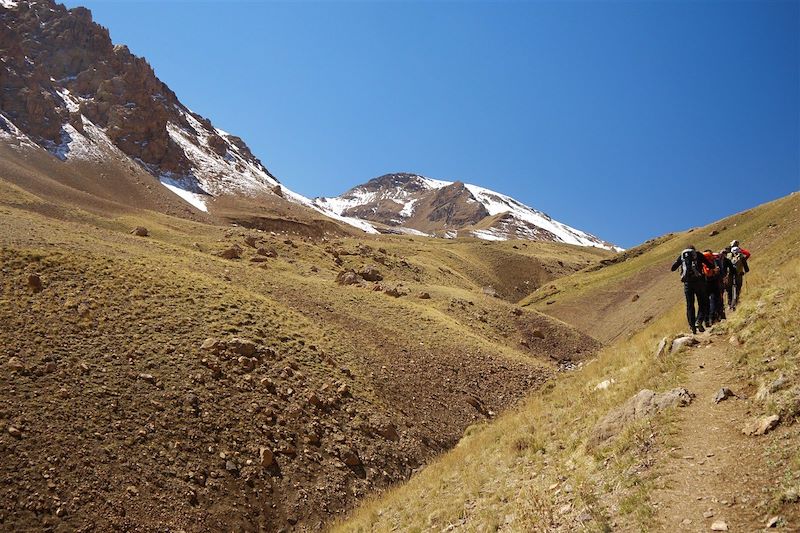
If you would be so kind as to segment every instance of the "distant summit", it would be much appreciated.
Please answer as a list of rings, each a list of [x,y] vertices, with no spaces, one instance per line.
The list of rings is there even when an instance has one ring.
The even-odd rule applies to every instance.
[[[404,233],[445,237],[472,236],[487,240],[519,239],[556,242],[618,250],[619,248],[595,236],[573,228],[553,219],[543,212],[533,209],[510,197],[476,185],[438,180],[411,173],[393,173],[380,176],[354,188],[337,197],[315,199],[314,204],[343,216],[368,221],[380,231],[388,233]]]

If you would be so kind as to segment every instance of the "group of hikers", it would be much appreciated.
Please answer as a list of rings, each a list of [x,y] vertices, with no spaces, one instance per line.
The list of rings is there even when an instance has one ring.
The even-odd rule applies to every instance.
[[[699,252],[693,245],[683,250],[671,267],[672,272],[680,268],[681,280],[684,284],[688,323],[693,333],[702,332],[716,322],[726,319],[724,297],[727,292],[728,308],[733,311],[738,303],[742,288],[744,275],[749,271],[748,260],[751,252],[739,246],[739,241],[735,240],[717,254],[709,249]],[[697,300],[697,311],[695,311],[695,300]]]

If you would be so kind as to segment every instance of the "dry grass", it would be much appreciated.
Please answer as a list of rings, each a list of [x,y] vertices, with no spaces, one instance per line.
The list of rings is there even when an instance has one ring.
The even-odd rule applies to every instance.
[[[658,471],[643,463],[656,435],[669,445],[670,414],[634,423],[608,445],[594,450],[586,446],[596,420],[643,388],[662,390],[680,385],[685,371],[679,357],[653,358],[658,339],[686,329],[683,304],[679,303],[627,338],[608,346],[590,363],[578,371],[563,375],[532,395],[525,404],[494,422],[469,431],[454,450],[444,455],[405,484],[367,502],[347,520],[334,525],[333,531],[440,531],[452,527],[472,531],[522,531],[646,529],[652,514],[648,496],[657,483]],[[796,224],[798,199],[796,195],[724,221],[741,238],[753,241],[752,273],[747,277],[745,303],[726,327],[746,344],[742,370],[751,373],[754,389],[782,374],[790,376],[795,387],[799,381],[797,347],[800,273],[796,250],[800,249],[800,224]],[[687,241],[686,235],[670,237],[639,257],[594,272],[579,273],[554,283],[564,292],[564,299],[583,297],[608,284],[617,283],[656,263],[669,263]],[[791,444],[774,453],[779,464],[790,466],[777,499],[797,498],[799,449]],[[788,421],[797,416],[796,387],[779,398],[773,396],[764,403],[765,411],[779,411]],[[613,378],[616,383],[606,391],[594,390],[596,383]],[[712,243],[720,247],[730,236],[726,233]]]

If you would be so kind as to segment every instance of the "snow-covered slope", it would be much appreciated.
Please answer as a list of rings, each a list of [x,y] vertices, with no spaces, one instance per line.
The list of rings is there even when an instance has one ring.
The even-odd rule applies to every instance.
[[[401,173],[381,176],[354,188],[337,197],[315,199],[314,204],[341,215],[359,218],[390,227],[392,231],[412,230],[434,235],[453,236],[459,232],[488,240],[522,239],[559,242],[583,246],[592,246],[615,250],[619,248],[590,234],[554,220],[546,214],[523,204],[511,197],[479,186],[433,179],[418,175]]]

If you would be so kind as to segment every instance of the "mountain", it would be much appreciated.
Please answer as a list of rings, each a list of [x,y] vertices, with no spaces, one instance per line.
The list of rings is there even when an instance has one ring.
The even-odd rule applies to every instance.
[[[619,247],[557,221],[546,214],[525,205],[511,197],[476,185],[438,180],[410,173],[392,173],[375,178],[364,184],[353,188],[338,197],[314,199],[314,203],[320,207],[343,216],[367,221],[383,232],[433,235],[451,238],[458,236],[472,236],[487,240],[501,240],[518,239],[565,243],[621,251]]]
[[[0,83],[0,144],[13,149],[4,151],[4,159],[26,160],[27,174],[16,182],[30,188],[33,181],[29,175],[47,176],[60,184],[123,206],[142,207],[196,218],[204,213],[242,225],[274,230],[276,219],[291,219],[329,233],[351,232],[330,222],[330,218],[369,233],[385,232],[448,237],[472,236],[488,240],[520,239],[558,242],[618,250],[614,245],[562,223],[503,194],[470,184],[440,181],[412,174],[387,174],[336,197],[311,200],[286,188],[251,151],[242,139],[215,127],[211,121],[188,109],[165,83],[161,82],[145,59],[133,55],[125,45],[113,45],[108,30],[93,22],[90,11],[84,8],[67,9],[51,0],[2,0],[0,7]],[[41,155],[46,154],[64,164],[55,167]],[[41,184],[41,189],[54,189],[53,183]]]
[[[375,232],[370,225],[347,219],[315,206],[311,201],[281,185],[241,139],[222,130],[181,103],[175,93],[156,76],[151,66],[142,58],[133,55],[125,45],[113,45],[108,30],[93,22],[90,11],[84,8],[67,9],[51,0],[3,0],[0,4],[0,116],[0,141],[14,149],[7,156],[27,160],[43,150],[64,163],[65,168],[82,166],[83,179],[61,179],[74,187],[125,205],[143,193],[121,185],[134,174],[146,172],[171,193],[200,212],[214,212],[218,198],[231,197],[241,205],[270,206],[299,213],[286,203],[309,208],[369,232]],[[115,162],[114,168],[102,173],[96,167]],[[158,209],[153,203],[141,198],[142,206]],[[115,180],[104,179],[99,174],[114,173]],[[230,207],[231,201],[219,204]]]

